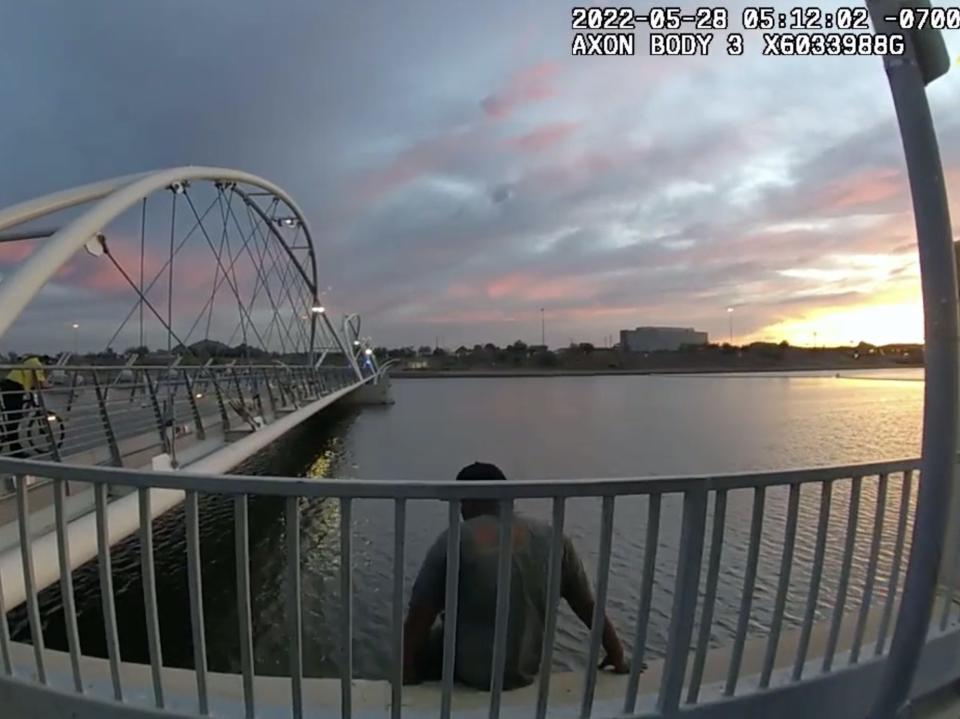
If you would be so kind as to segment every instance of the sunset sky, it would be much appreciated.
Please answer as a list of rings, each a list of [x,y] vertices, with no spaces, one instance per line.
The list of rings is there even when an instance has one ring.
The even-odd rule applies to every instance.
[[[562,3],[517,0],[326,3],[309,0],[204,2],[80,1],[4,3],[0,16],[0,94],[6,101],[0,132],[0,206],[96,179],[176,165],[220,165],[254,172],[285,187],[306,210],[333,311],[359,313],[379,345],[462,344],[540,340],[540,307],[545,308],[548,344],[595,341],[624,328],[661,324],[693,326],[726,340],[730,305],[737,340],[786,339],[795,344],[923,340],[915,240],[901,149],[885,75],[879,58],[761,58],[761,33],[747,32],[745,56],[726,57],[720,36],[706,58],[648,58],[642,33],[637,58],[571,58],[570,8]],[[929,87],[956,225],[960,207],[960,66]],[[88,312],[96,316],[103,280],[94,273],[78,272],[63,280],[62,302],[83,291]],[[59,349],[48,328],[26,322],[0,349]],[[0,274],[9,274],[24,251],[0,245]],[[960,32],[945,35],[952,58],[960,56]],[[737,31],[741,5],[728,5]]]

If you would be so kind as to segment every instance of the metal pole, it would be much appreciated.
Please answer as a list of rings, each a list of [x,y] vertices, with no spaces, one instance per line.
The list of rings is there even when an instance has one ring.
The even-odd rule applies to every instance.
[[[913,536],[902,601],[888,659],[876,701],[869,716],[873,719],[894,718],[905,704],[926,638],[935,592],[947,518],[957,442],[958,342],[958,307],[957,282],[946,193],[936,137],[925,90],[925,81],[918,58],[917,36],[905,34],[905,53],[901,56],[885,56],[884,62],[890,85],[904,149],[917,230],[925,331],[925,379],[921,474]],[[885,15],[895,15],[901,4],[887,0],[866,0],[877,33],[892,33],[896,27],[884,20]]]
[[[355,357],[348,351],[349,339],[346,346],[344,341],[333,327],[327,314],[324,311],[321,315],[327,329],[353,370],[358,379],[362,376]]]
[[[544,308],[540,308],[541,318],[541,345],[545,347],[546,346],[545,337],[545,325]]]

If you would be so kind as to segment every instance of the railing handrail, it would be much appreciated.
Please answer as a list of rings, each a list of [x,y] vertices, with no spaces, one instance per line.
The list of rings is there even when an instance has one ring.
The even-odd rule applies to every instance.
[[[153,471],[97,466],[86,466],[0,457],[0,472],[15,475],[37,475],[58,479],[150,489],[190,490],[232,495],[261,494],[277,496],[324,497],[375,499],[425,499],[448,500],[477,499],[532,499],[678,493],[694,489],[712,491],[788,485],[917,470],[921,459],[916,458],[846,465],[741,473],[610,478],[498,480],[469,482],[445,481],[354,479],[318,479],[298,477],[204,474],[185,471]]]
[[[130,365],[125,364],[107,365],[45,365],[42,369],[22,364],[0,364],[0,371],[7,370],[24,369],[42,371],[46,373],[61,371],[93,371],[136,370],[177,371],[181,370],[204,371],[223,369],[268,369],[276,371],[288,368],[293,369],[340,370],[353,370],[349,365],[321,365],[317,367],[308,362],[303,364],[228,364],[196,365],[142,365],[138,364]]]

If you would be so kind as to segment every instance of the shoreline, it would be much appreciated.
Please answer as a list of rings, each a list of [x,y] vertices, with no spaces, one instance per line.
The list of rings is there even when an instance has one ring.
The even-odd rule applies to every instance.
[[[848,365],[771,367],[716,367],[682,368],[618,369],[590,369],[586,370],[568,369],[515,369],[493,370],[489,369],[473,370],[399,370],[388,373],[391,378],[402,379],[469,378],[561,377],[566,376],[702,375],[715,374],[745,374],[811,372],[835,372],[839,373],[851,371],[905,369],[922,369],[923,365],[895,365],[864,367],[852,367]]]

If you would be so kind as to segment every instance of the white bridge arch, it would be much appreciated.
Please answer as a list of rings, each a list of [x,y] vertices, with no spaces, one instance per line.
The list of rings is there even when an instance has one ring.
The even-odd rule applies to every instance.
[[[182,194],[191,183],[211,182],[220,190],[226,188],[240,196],[246,206],[260,218],[264,236],[270,236],[288,259],[306,290],[304,311],[309,322],[308,352],[338,350],[343,353],[352,367],[358,369],[355,355],[342,335],[336,331],[326,314],[318,287],[317,260],[308,222],[296,201],[280,186],[253,174],[227,168],[186,166],[114,178],[81,186],[17,204],[0,211],[0,232],[72,208],[91,205],[81,213],[50,235],[20,266],[0,283],[0,338],[4,335],[31,301],[61,268],[113,221],[153,195],[167,191]],[[263,207],[253,199],[252,194],[268,196],[276,206],[285,208],[289,215],[283,222],[302,233],[303,243],[294,248],[278,229],[278,217],[269,217]],[[327,347],[317,347],[318,334],[328,341]],[[2,239],[22,239],[31,237],[29,231],[19,237]],[[190,204],[202,229],[202,220]]]

